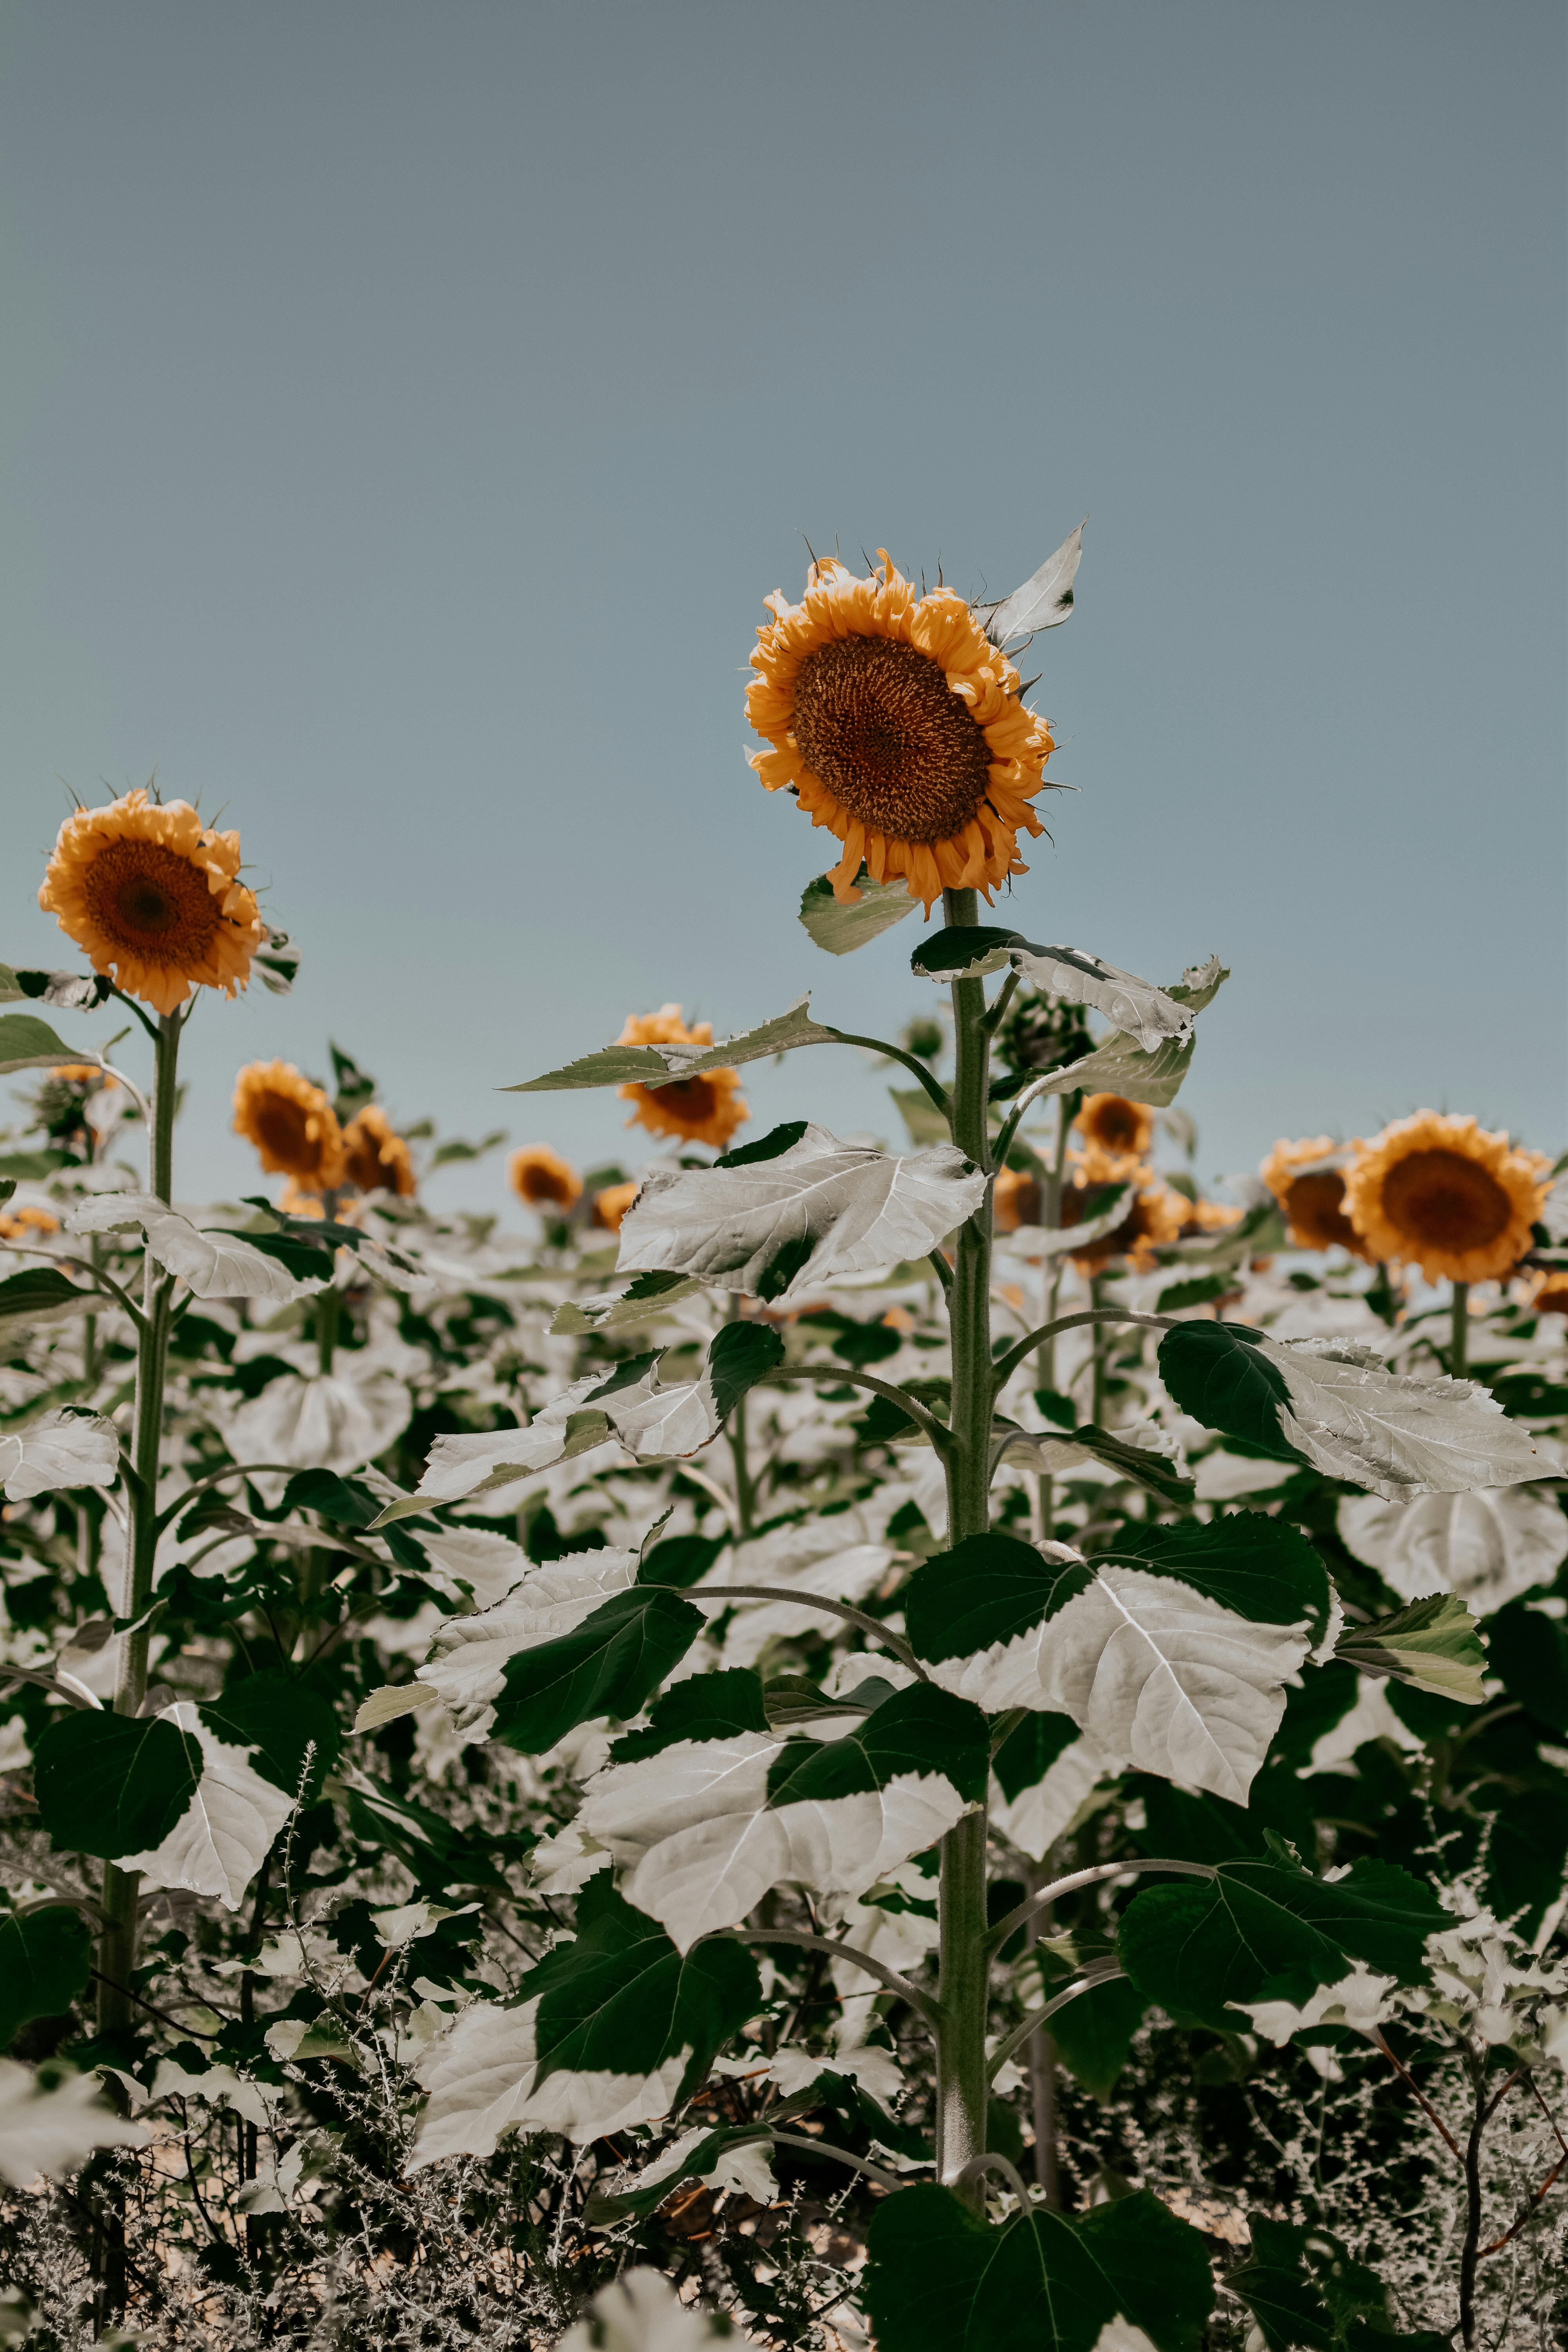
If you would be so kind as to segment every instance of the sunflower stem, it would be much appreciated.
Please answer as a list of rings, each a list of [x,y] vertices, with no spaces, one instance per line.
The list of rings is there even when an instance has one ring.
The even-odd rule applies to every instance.
[[[1468,1372],[1468,1283],[1457,1281],[1452,1284],[1449,1374],[1453,1378],[1465,1378]]]
[[[139,1329],[132,1451],[134,1478],[123,1482],[129,1521],[125,1588],[121,1597],[121,1614],[134,1619],[144,1614],[152,1591],[158,1536],[157,1484],[163,1415],[163,1399],[174,1280],[147,1251],[144,1255],[142,1322]],[[100,2035],[124,2032],[132,2023],[132,2001],[128,1989],[135,1965],[136,1914],[140,1875],[107,1862],[104,1869],[102,1900],[105,1925],[100,1946],[98,2024]],[[173,1131],[177,1102],[177,1065],[182,1017],[164,1013],[157,1024],[149,1171],[150,1190],[164,1202],[173,1202]],[[112,1710],[121,1716],[136,1717],[145,1699],[151,1626],[125,1635]]]
[[[1037,1348],[1037,1385],[1048,1392],[1056,1390],[1054,1321],[1058,1314],[1062,1263],[1058,1253],[1045,1260],[1042,1270],[1043,1334]],[[1042,1224],[1047,1231],[1058,1230],[1070,1117],[1068,1098],[1058,1097],[1055,1158],[1048,1168],[1042,1200]],[[1048,1471],[1039,1474],[1037,1491],[1038,1534],[1045,1540],[1054,1540],[1054,1478]]]
[[[938,2036],[937,2159],[939,2176],[978,2210],[984,2199],[981,2180],[965,2173],[985,2148],[988,2089],[985,2042],[990,1971],[986,1944],[986,1817],[984,1802],[946,1834],[942,1843],[939,1906],[940,2024]],[[989,1183],[979,1208],[959,1231],[949,1299],[952,1375],[952,1416],[946,1464],[951,1546],[984,1531],[989,1523],[990,1433],[994,1389],[990,1331],[991,1189]],[[984,981],[975,977],[951,983],[956,1057],[952,1120],[954,1143],[981,1169],[989,1171],[987,1110],[989,1044]],[[976,892],[971,889],[944,891],[944,916],[949,928],[973,928],[977,919]]]

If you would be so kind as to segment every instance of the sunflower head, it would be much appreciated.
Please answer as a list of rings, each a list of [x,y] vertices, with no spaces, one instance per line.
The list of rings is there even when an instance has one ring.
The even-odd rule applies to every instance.
[[[997,1171],[993,1186],[993,1222],[996,1229],[1003,1232],[1015,1231],[1025,1225],[1039,1225],[1042,1220],[1042,1200],[1040,1187],[1035,1177],[1026,1171],[1005,1167]]]
[[[1109,1092],[1086,1096],[1072,1124],[1082,1148],[1094,1147],[1111,1160],[1127,1163],[1126,1172],[1146,1157],[1153,1139],[1154,1124],[1153,1112],[1145,1106]]]
[[[577,1171],[549,1145],[538,1144],[521,1147],[510,1157],[508,1180],[521,1199],[532,1207],[552,1207],[568,1213],[581,1197],[584,1187]]]
[[[25,1240],[30,1235],[58,1233],[60,1229],[59,1220],[49,1211],[33,1203],[23,1203],[0,1213],[0,1237],[11,1240]]]
[[[337,1189],[345,1180],[344,1142],[332,1105],[323,1090],[308,1080],[290,1064],[278,1061],[247,1065],[237,1076],[233,1101],[235,1130],[254,1144],[265,1171],[290,1177],[304,1191],[320,1193]]]
[[[843,845],[843,857],[830,877],[837,899],[853,904],[861,862],[879,884],[899,877],[928,910],[944,888],[976,887],[987,895],[1010,874],[1026,870],[1017,854],[1017,833],[1044,830],[1029,803],[1044,784],[1044,765],[1054,745],[1046,722],[1023,706],[1019,676],[960,595],[943,587],[921,597],[881,550],[879,567],[861,579],[837,560],[811,564],[804,601],[792,606],[778,591],[765,600],[775,618],[759,629],[747,701],[748,721],[772,748],[749,756],[766,790],[791,789],[816,825],[827,828]]]
[[[626,1124],[639,1126],[655,1135],[709,1144],[722,1151],[750,1115],[735,1069],[719,1069],[653,1087],[637,1083],[623,1084],[618,1096],[636,1106]],[[666,1003],[656,1014],[628,1015],[617,1042],[623,1045],[689,1044],[702,1046],[712,1045],[711,1024],[704,1022],[688,1029],[678,1003]]]
[[[1085,1277],[1102,1273],[1113,1261],[1124,1258],[1132,1271],[1144,1272],[1154,1266],[1154,1251],[1177,1240],[1191,1204],[1161,1180],[1146,1164],[1127,1162],[1092,1144],[1085,1150],[1072,1181],[1062,1189],[1061,1223],[1064,1229],[1090,1220],[1106,1205],[1114,1188],[1131,1180],[1135,1186],[1132,1202],[1118,1226],[1080,1252],[1072,1253],[1071,1264]]]
[[[1178,1238],[1185,1239],[1226,1231],[1240,1222],[1243,1213],[1240,1208],[1204,1198],[1184,1203],[1182,1225]]]
[[[167,1015],[183,1004],[197,985],[222,989],[230,998],[247,982],[251,957],[266,940],[254,896],[239,880],[240,835],[205,827],[195,809],[183,801],[159,804],[141,787],[103,808],[79,810],[61,825],[39,895],[39,905],[88,955],[97,971],[112,973],[119,987]]]
[[[1042,991],[1019,992],[1004,1020],[996,1040],[997,1057],[1011,1070],[1036,1072],[1055,1068],[1081,1058],[1092,1050],[1093,1041],[1088,1028],[1085,1008]]]
[[[401,1197],[412,1197],[416,1188],[412,1155],[405,1141],[395,1133],[382,1108],[371,1102],[356,1113],[342,1134],[346,1181],[364,1193],[383,1189]]]
[[[1530,1311],[1537,1315],[1551,1313],[1568,1317],[1568,1273],[1559,1270],[1542,1270],[1536,1278],[1528,1298]]]
[[[1345,1180],[1353,1149],[1339,1145],[1329,1136],[1294,1140],[1280,1139],[1260,1170],[1261,1178],[1286,1214],[1289,1244],[1299,1249],[1323,1250],[1337,1246],[1370,1262],[1375,1255],[1351,1221],[1345,1208]]]
[[[1531,1227],[1542,1212],[1549,1186],[1549,1163],[1542,1155],[1515,1149],[1505,1133],[1485,1131],[1472,1117],[1422,1112],[1391,1124],[1371,1143],[1359,1146],[1345,1180],[1345,1211],[1370,1256],[1417,1265],[1427,1281],[1477,1282],[1505,1276],[1531,1246]]]
[[[640,1188],[636,1181],[627,1181],[599,1190],[594,1196],[592,1223],[599,1229],[618,1234],[625,1216],[631,1207]]]

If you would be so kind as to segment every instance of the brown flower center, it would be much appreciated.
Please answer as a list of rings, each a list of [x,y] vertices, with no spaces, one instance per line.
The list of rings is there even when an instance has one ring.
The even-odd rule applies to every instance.
[[[565,1178],[558,1171],[546,1166],[531,1163],[520,1171],[520,1190],[523,1198],[531,1203],[549,1202],[563,1205],[570,1205],[570,1187]],[[368,1181],[354,1172],[355,1160],[350,1160],[350,1177],[363,1191],[383,1184],[391,1185],[392,1178],[384,1175],[377,1160],[374,1173]]]
[[[1118,1098],[1112,1102],[1097,1107],[1089,1124],[1093,1139],[1109,1149],[1123,1150],[1136,1150],[1139,1142],[1142,1124],[1137,1107],[1128,1101]]]
[[[1496,1239],[1507,1227],[1513,1211],[1507,1192],[1489,1171],[1467,1156],[1443,1148],[1412,1152],[1395,1163],[1384,1180],[1382,1203],[1385,1215],[1399,1231],[1420,1244],[1460,1250],[1482,1246]]]
[[[1289,1186],[1285,1208],[1289,1225],[1313,1248],[1338,1244],[1360,1252],[1363,1244],[1342,1208],[1344,1181],[1342,1173],[1330,1170],[1297,1176]]]
[[[1135,1195],[1127,1214],[1111,1232],[1089,1244],[1082,1253],[1074,1253],[1079,1264],[1092,1260],[1097,1267],[1132,1247],[1145,1229],[1142,1202]],[[1064,1187],[1061,1203],[1061,1225],[1065,1229],[1093,1219],[1108,1204],[1119,1186],[1111,1182]]]
[[[300,1105],[282,1095],[266,1094],[256,1103],[252,1115],[256,1137],[275,1160],[298,1176],[313,1177],[322,1160],[320,1140],[308,1134],[308,1114]]]
[[[988,790],[990,753],[983,730],[950,688],[939,663],[910,645],[876,635],[856,635],[823,646],[805,657],[796,675],[793,727],[797,746],[808,767],[867,829],[913,843],[931,843],[960,834],[974,815]]]
[[[654,1090],[654,1098],[658,1106],[673,1111],[678,1118],[695,1123],[706,1121],[713,1113],[717,1106],[717,1090],[707,1077],[696,1076],[660,1087]]]
[[[221,923],[219,900],[210,890],[205,874],[162,844],[121,838],[108,845],[95,858],[84,876],[83,888],[88,908],[96,925],[118,949],[163,962],[181,965],[201,961],[209,949]]]

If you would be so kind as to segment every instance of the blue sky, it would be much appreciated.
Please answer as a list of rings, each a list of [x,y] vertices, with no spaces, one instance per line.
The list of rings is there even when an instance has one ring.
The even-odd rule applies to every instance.
[[[34,897],[69,786],[98,800],[148,778],[238,825],[268,910],[304,948],[298,993],[206,1004],[190,1034],[180,1190],[247,1190],[254,1168],[226,1124],[234,1068],[277,1053],[320,1070],[331,1034],[379,1075],[392,1108],[471,1135],[496,1124],[599,1160],[622,1148],[618,1106],[600,1096],[509,1098],[491,1090],[613,1037],[626,1012],[678,998],[724,1033],[776,1012],[808,986],[829,1021],[889,1034],[923,1000],[907,968],[911,924],[844,962],[814,950],[794,914],[832,845],[744,765],[743,667],[767,590],[801,590],[806,539],[1000,594],[1089,515],[1076,615],[1036,648],[1065,783],[1007,914],[1032,939],[1082,946],[1159,981],[1217,950],[1236,976],[1209,1014],[1184,1103],[1201,1122],[1203,1172],[1253,1165],[1278,1134],[1366,1130],[1418,1106],[1471,1111],[1555,1151],[1564,1136],[1563,14],[1556,5],[401,5],[399,0],[256,7],[13,0],[0,9],[0,667],[5,828],[0,960],[52,962],[65,949]],[[826,1048],[752,1077],[757,1114],[894,1133],[879,1075]],[[495,1161],[441,1176],[442,1198],[500,1205]]]

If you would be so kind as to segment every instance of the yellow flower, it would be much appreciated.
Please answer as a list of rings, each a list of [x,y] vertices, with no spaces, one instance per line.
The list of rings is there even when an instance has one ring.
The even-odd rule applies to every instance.
[[[1531,1226],[1540,1214],[1549,1188],[1549,1162],[1540,1154],[1513,1149],[1506,1133],[1483,1130],[1473,1118],[1422,1112],[1391,1124],[1372,1143],[1360,1145],[1346,1179],[1345,1205],[1352,1223],[1373,1257],[1417,1264],[1426,1279],[1471,1283],[1504,1276],[1531,1245]]]
[[[97,1065],[66,1065],[52,1067],[47,1074],[49,1082],[89,1084],[101,1081],[105,1088],[113,1088],[120,1083],[114,1074],[103,1071]]]
[[[509,1181],[522,1200],[534,1206],[552,1205],[568,1212],[583,1195],[583,1182],[577,1171],[564,1158],[546,1144],[524,1146],[511,1155],[509,1164]]]
[[[1185,1203],[1180,1236],[1184,1239],[1208,1233],[1223,1232],[1239,1223],[1243,1213],[1240,1208],[1205,1199]]]
[[[0,1238],[24,1240],[29,1233],[47,1234],[58,1233],[60,1229],[59,1220],[43,1207],[23,1202],[12,1210],[0,1213]]]
[[[707,1143],[722,1151],[750,1115],[736,1069],[720,1069],[656,1087],[628,1082],[618,1088],[619,1097],[636,1105],[627,1125],[639,1125],[653,1134]],[[712,1045],[711,1024],[704,1022],[688,1029],[678,1003],[666,1003],[658,1013],[628,1016],[617,1042],[622,1045],[681,1044]]]
[[[1528,1298],[1529,1308],[1536,1315],[1550,1313],[1568,1316],[1568,1272],[1543,1269],[1536,1276]]]
[[[342,1134],[346,1181],[363,1192],[384,1189],[401,1197],[411,1197],[416,1190],[416,1178],[409,1147],[394,1130],[383,1109],[372,1103],[360,1109]]]
[[[1286,1213],[1289,1241],[1293,1247],[1316,1251],[1339,1245],[1364,1260],[1373,1261],[1374,1255],[1344,1210],[1345,1172],[1352,1156],[1351,1148],[1340,1146],[1328,1135],[1293,1141],[1282,1138],[1260,1168],[1261,1179]]]
[[[237,1076],[233,1101],[235,1130],[253,1142],[265,1171],[291,1177],[304,1189],[317,1193],[333,1190],[344,1181],[344,1144],[337,1118],[329,1097],[289,1063],[247,1065]]]
[[[61,825],[39,896],[39,905],[87,954],[97,971],[113,973],[118,986],[167,1015],[186,1001],[196,984],[220,988],[230,997],[247,982],[251,957],[266,938],[254,897],[237,878],[240,862],[239,835],[212,831],[183,800],[159,804],[141,787],[105,807],[78,811]]]
[[[882,551],[879,570],[861,580],[837,560],[811,564],[803,603],[792,606],[778,591],[764,601],[776,617],[759,630],[747,702],[748,721],[773,748],[748,755],[766,790],[793,789],[815,825],[827,828],[845,846],[830,879],[839,902],[854,903],[861,861],[878,883],[900,877],[928,911],[945,887],[991,888],[1026,867],[1017,854],[1017,834],[1044,830],[1029,803],[1044,784],[1044,766],[1054,746],[1047,724],[1022,704],[1019,672],[990,641],[962,596],[944,587],[921,597]]]
[[[1155,1121],[1151,1108],[1111,1093],[1096,1093],[1085,1097],[1072,1124],[1083,1144],[1098,1147],[1106,1154],[1129,1163],[1123,1173],[1131,1173],[1132,1165],[1145,1158],[1152,1141]]]
[[[993,1187],[993,1221],[996,1229],[1003,1232],[1014,1231],[1024,1225],[1037,1225],[1041,1223],[1042,1208],[1040,1188],[1037,1180],[1027,1171],[1004,1168],[996,1171]]]
[[[1088,1221],[1106,1206],[1112,1188],[1131,1179],[1137,1183],[1132,1202],[1125,1216],[1111,1232],[1072,1256],[1071,1263],[1086,1277],[1100,1273],[1115,1259],[1125,1257],[1133,1271],[1147,1271],[1155,1264],[1154,1251],[1177,1240],[1190,1204],[1146,1166],[1128,1167],[1123,1159],[1091,1145],[1086,1149],[1072,1182],[1063,1187],[1060,1221],[1064,1230]]]
[[[631,1207],[640,1188],[634,1181],[615,1184],[595,1193],[593,1207],[593,1223],[601,1229],[618,1234],[625,1215]]]

